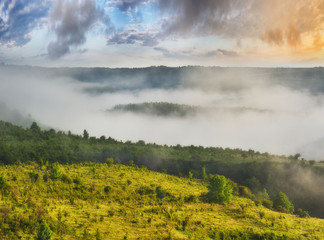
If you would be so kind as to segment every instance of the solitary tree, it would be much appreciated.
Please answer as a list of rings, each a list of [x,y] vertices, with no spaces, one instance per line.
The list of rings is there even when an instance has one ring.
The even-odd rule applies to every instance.
[[[233,190],[232,186],[227,180],[224,176],[218,175],[211,177],[210,182],[208,188],[209,190],[206,196],[208,202],[213,202],[222,204],[226,203],[230,203],[232,195]]]
[[[36,240],[50,240],[51,238],[51,231],[46,222],[47,221],[43,221],[40,226],[38,233],[35,239]]]
[[[86,129],[84,129],[83,134],[83,139],[84,139],[88,140],[89,138],[89,134]]]
[[[282,192],[279,192],[273,204],[274,204],[274,208],[278,211],[288,213],[293,213],[294,211],[294,207],[292,203],[289,200],[286,194]]]

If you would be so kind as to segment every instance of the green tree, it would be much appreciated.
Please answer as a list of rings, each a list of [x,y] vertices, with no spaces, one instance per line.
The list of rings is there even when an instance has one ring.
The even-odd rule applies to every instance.
[[[208,188],[209,190],[206,196],[208,202],[213,202],[222,204],[226,203],[230,203],[232,195],[233,190],[232,186],[227,180],[224,176],[218,175],[211,177],[210,182]]]
[[[41,130],[39,126],[38,126],[36,122],[33,122],[30,128],[30,130],[34,132],[35,133],[39,133]]]
[[[83,134],[83,139],[88,140],[89,138],[89,134],[86,129],[84,129]]]
[[[273,203],[274,205],[274,209],[276,209],[278,211],[288,213],[293,213],[294,211],[294,207],[292,203],[290,202],[288,197],[285,193],[281,192],[279,192],[276,198]]]
[[[201,176],[203,180],[207,180],[207,178],[206,167],[202,167],[201,174]]]
[[[51,238],[51,231],[46,222],[47,221],[43,221],[40,226],[38,233],[35,239],[36,240],[50,240]]]

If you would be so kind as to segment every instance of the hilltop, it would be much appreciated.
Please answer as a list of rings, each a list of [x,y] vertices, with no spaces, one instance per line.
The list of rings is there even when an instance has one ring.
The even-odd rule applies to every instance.
[[[250,199],[234,196],[230,204],[212,204],[202,202],[200,196],[207,191],[206,182],[199,180],[177,177],[150,171],[143,167],[117,165],[111,163],[89,163],[65,165],[39,165],[32,162],[28,164],[23,164],[0,167],[2,178],[6,179],[6,190],[2,188],[0,201],[1,229],[1,239],[9,239],[16,238],[29,239],[36,235],[41,220],[45,219],[52,232],[52,239],[322,239],[324,235],[323,226],[324,220],[312,218],[302,218],[292,215],[272,211],[262,206],[258,206]]]

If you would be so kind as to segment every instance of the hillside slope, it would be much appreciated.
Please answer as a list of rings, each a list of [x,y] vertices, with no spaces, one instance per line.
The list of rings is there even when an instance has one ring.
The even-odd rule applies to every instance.
[[[324,239],[324,220],[312,218],[300,218],[296,216],[272,211],[261,206],[257,206],[251,200],[235,196],[230,205],[209,204],[200,202],[199,196],[207,190],[205,184],[199,181],[176,177],[133,166],[113,165],[98,163],[89,163],[66,165],[60,165],[56,164],[43,166],[31,162],[30,164],[9,165],[0,167],[1,182],[0,209],[0,239],[28,239],[34,237],[37,233],[41,220],[46,220],[52,232],[52,239]]]

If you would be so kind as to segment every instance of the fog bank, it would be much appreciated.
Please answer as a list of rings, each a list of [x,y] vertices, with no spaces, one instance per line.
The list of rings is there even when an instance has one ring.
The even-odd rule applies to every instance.
[[[22,116],[29,116],[44,125],[66,131],[70,130],[80,135],[85,128],[92,135],[97,136],[106,135],[124,141],[128,140],[135,141],[141,140],[163,144],[171,144],[213,146],[248,149],[253,149],[258,151],[289,155],[299,152],[305,159],[324,160],[324,124],[322,120],[324,116],[323,77],[324,73],[323,69],[261,69],[209,68],[192,67],[182,68],[113,69],[49,69],[25,67],[0,66],[0,102],[5,103],[7,108],[18,111]],[[146,114],[138,114],[126,111],[116,112],[105,111],[121,104],[140,103],[146,102],[164,102],[201,107],[206,110],[196,114],[179,117],[162,117]],[[1,111],[0,118],[8,121],[8,111]]]

